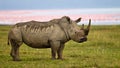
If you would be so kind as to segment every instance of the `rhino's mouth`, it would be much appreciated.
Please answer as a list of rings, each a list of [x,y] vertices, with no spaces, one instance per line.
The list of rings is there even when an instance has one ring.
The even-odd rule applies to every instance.
[[[81,38],[79,42],[80,43],[87,41],[87,38]]]

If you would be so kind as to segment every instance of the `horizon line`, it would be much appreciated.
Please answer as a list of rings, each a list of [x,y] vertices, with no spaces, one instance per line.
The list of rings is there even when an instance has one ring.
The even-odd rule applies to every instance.
[[[80,9],[84,10],[88,9],[86,10],[90,9],[88,10],[99,9],[107,9],[105,10],[110,9],[120,9],[120,7],[115,7],[117,8],[112,7],[114,8],[68,8],[56,9],[52,8],[54,9],[0,9],[0,11],[25,11],[29,10],[27,11],[32,10],[80,10]]]

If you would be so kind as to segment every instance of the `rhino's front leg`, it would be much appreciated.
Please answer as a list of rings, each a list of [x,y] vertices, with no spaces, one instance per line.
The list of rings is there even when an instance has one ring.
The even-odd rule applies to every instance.
[[[58,59],[63,59],[62,54],[63,54],[64,44],[62,42],[57,52],[58,54]]]
[[[51,41],[50,43],[51,47],[52,59],[56,59],[56,54],[60,46],[60,41]]]

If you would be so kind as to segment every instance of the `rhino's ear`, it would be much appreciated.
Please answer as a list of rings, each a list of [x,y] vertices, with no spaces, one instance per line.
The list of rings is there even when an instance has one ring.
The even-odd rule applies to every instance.
[[[62,19],[66,19],[68,23],[69,22],[70,24],[70,19],[71,21],[70,17],[67,16],[63,16]]]
[[[66,16],[65,16],[68,22],[70,22],[70,17]]]
[[[77,18],[79,19],[75,20],[76,23],[80,22],[82,18]]]

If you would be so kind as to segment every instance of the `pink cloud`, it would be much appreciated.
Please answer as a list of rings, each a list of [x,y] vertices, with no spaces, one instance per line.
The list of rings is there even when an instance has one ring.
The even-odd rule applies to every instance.
[[[95,13],[91,14],[81,14],[83,13],[79,14],[73,13],[74,14],[70,13],[64,13],[66,10],[23,10],[25,11],[21,10],[17,10],[19,11],[0,11],[0,21],[5,22],[5,21],[10,22],[16,23],[17,22],[28,21],[32,20],[43,21],[48,21],[55,18],[59,18],[65,15],[70,16],[70,18],[74,20],[80,17],[82,17],[82,20],[85,21],[89,19],[92,19],[94,21],[99,21],[103,20],[101,21],[112,20],[118,20],[116,21],[120,20],[120,14],[116,13],[117,14],[93,14]],[[59,13],[59,12],[63,12],[63,13]]]

